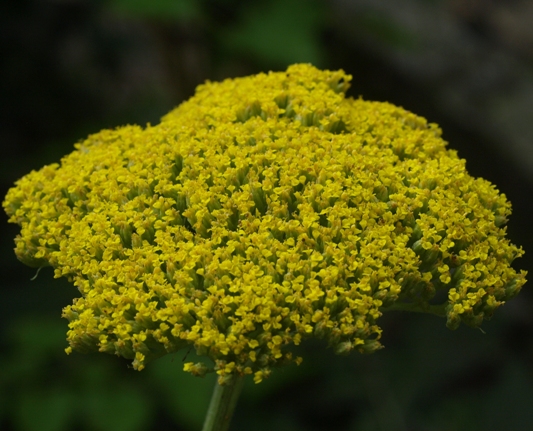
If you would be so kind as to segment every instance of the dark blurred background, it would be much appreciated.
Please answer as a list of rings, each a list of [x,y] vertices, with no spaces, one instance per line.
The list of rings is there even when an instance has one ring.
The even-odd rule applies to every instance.
[[[342,69],[354,76],[349,95],[395,103],[441,125],[451,148],[457,149],[472,175],[488,178],[513,202],[514,211],[508,226],[509,237],[528,252],[515,266],[532,272],[533,108],[533,2],[526,0],[152,0],[13,0],[0,2],[0,177],[2,197],[18,178],[73,151],[71,146],[89,133],[128,123],[157,123],[161,116],[192,95],[196,86],[206,80],[218,80],[270,70],[283,70],[293,62],[310,62],[321,68]],[[318,342],[302,346],[303,365],[273,371],[272,378],[259,385],[247,382],[231,430],[313,431],[318,430],[390,431],[533,430],[533,295],[528,284],[521,294],[501,308],[482,331],[466,328],[452,332],[446,329],[444,320],[432,316],[391,313],[382,318],[385,349],[369,356],[337,357]],[[200,430],[214,382],[213,378],[198,379],[181,372],[184,353],[166,356],[138,373],[117,357],[100,354],[65,356],[67,322],[60,317],[62,308],[76,296],[78,291],[45,267],[34,281],[35,270],[18,263],[11,248],[19,227],[7,224],[5,214],[0,212],[1,253],[0,346],[0,429],[8,431],[91,431]]]

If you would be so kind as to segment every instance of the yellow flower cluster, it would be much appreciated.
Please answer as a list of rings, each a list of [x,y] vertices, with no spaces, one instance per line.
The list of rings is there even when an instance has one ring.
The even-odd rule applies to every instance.
[[[37,267],[52,265],[56,277],[65,276],[77,286],[82,295],[63,311],[69,323],[67,352],[97,350],[130,358],[139,371],[151,359],[190,346],[214,363],[187,363],[184,369],[198,376],[214,369],[223,383],[234,374],[253,374],[256,383],[268,376],[273,366],[302,360],[292,356],[291,347],[310,337],[324,338],[337,353],[371,352],[381,347],[377,320],[386,309],[409,309],[446,315],[449,328],[456,328],[462,322],[476,327],[500,305],[519,292],[525,281],[525,272],[517,273],[509,264],[524,252],[506,240],[504,227],[511,205],[487,180],[471,178],[455,152],[447,149],[437,125],[391,104],[345,98],[350,76],[340,71],[321,71],[307,64],[290,66],[286,72],[264,74],[198,86],[195,96],[165,116],[157,126],[128,126],[93,134],[60,162],[24,176],[8,193],[4,205],[11,222],[21,225],[15,251],[22,262]]]

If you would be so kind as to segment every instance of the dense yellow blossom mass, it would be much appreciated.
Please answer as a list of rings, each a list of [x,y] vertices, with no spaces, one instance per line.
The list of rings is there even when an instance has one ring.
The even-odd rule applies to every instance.
[[[499,306],[518,293],[525,281],[525,272],[517,273],[509,264],[524,253],[505,238],[505,224],[511,205],[489,182],[469,176],[464,163],[443,141],[440,129],[422,118],[391,104],[344,97],[351,77],[340,71],[323,71],[302,63],[277,72],[200,85],[193,97],[165,116],[157,126],[128,126],[91,135],[59,163],[47,166],[20,179],[7,195],[4,206],[12,221],[22,227],[15,246],[18,259],[34,267],[53,266],[56,277],[67,276],[77,287],[82,295],[62,312],[69,321],[68,352],[97,350],[130,358],[139,371],[153,358],[190,346],[213,362],[186,364],[184,369],[198,375],[214,369],[222,383],[235,374],[253,374],[256,383],[269,375],[271,367],[303,359],[292,356],[291,347],[310,337],[324,338],[337,353],[371,352],[381,347],[378,319],[386,309],[410,309],[443,315],[452,330],[462,322],[476,327]]]

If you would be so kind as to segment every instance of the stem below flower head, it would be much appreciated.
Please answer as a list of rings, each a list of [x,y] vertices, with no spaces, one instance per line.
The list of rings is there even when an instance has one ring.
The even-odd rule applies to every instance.
[[[236,376],[230,381],[223,385],[216,383],[207,413],[202,431],[227,431],[240,394],[243,386],[244,376]]]

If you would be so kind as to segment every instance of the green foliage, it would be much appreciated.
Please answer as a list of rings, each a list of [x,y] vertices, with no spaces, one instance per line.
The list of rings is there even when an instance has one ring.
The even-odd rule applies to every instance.
[[[13,332],[11,342],[13,346],[11,355],[2,359],[0,365],[3,370],[0,386],[0,392],[13,394],[13,397],[6,401],[9,407],[2,414],[14,424],[16,430],[29,431],[59,431],[72,429],[75,423],[85,424],[79,428],[101,431],[135,431],[144,429],[152,414],[153,406],[134,376],[124,378],[118,363],[87,356],[67,357],[64,353],[65,344],[64,335],[65,328],[62,321],[44,319],[35,321],[22,320],[17,323]]]
[[[33,388],[21,398],[14,412],[15,418],[15,422],[21,430],[36,431],[54,431],[67,429],[68,423],[72,416],[73,412],[73,400],[68,391],[61,388],[54,388],[50,390]]]
[[[221,41],[228,51],[247,55],[261,63],[283,66],[291,63],[302,62],[308,62],[318,66],[322,65],[323,57],[319,42],[319,34],[324,22],[324,10],[323,3],[316,0],[272,0],[274,1],[251,2],[242,10],[240,22],[235,26],[222,33]]]
[[[13,424],[15,430],[26,431],[65,431],[74,429],[96,431],[140,431],[146,429],[159,411],[165,410],[176,424],[181,424],[185,430],[195,430],[201,427],[215,381],[215,375],[205,379],[198,379],[182,371],[183,363],[181,359],[186,353],[165,358],[152,364],[148,371],[140,373],[134,371],[118,358],[105,355],[65,355],[65,323],[59,319],[37,318],[32,320],[24,319],[15,323],[9,341],[11,345],[10,355],[1,358],[0,397],[0,420],[6,420]],[[194,360],[195,355],[191,353],[187,358]],[[12,393],[9,399],[4,396]]]
[[[325,3],[321,0],[265,0],[250,2],[244,2],[242,7],[227,1],[202,2],[198,0],[109,0],[107,4],[110,9],[122,15],[165,22],[194,22],[200,27],[208,22],[213,24],[203,30],[213,33],[217,42],[217,46],[221,47],[226,57],[243,56],[251,59],[261,65],[280,67],[299,62],[308,62],[320,67],[323,62],[324,56],[319,38],[325,24],[326,10]],[[234,14],[236,19],[223,24],[211,9],[216,10],[222,8]]]

